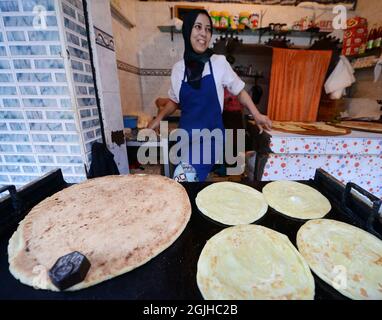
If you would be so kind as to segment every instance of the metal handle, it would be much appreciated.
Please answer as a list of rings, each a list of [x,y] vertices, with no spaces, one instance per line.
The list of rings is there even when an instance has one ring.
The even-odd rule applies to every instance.
[[[0,188],[0,193],[7,191],[9,191],[10,197],[11,197],[12,205],[15,210],[15,214],[17,215],[22,211],[24,206],[23,203],[23,202],[17,193],[16,187],[13,185],[6,185]]]
[[[360,193],[360,194],[364,196],[370,201],[371,205],[369,205],[373,208],[374,214],[375,212],[378,216],[379,214],[379,208],[380,210],[382,204],[382,200],[373,195],[367,191],[356,184],[351,182],[350,182],[346,184],[345,190],[343,196],[343,202],[346,207],[349,202],[350,197],[351,199],[351,190],[353,189]]]

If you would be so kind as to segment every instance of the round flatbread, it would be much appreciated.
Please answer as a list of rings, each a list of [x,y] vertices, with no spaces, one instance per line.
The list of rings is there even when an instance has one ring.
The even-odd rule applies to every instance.
[[[314,272],[319,277],[342,294],[351,299],[369,299],[378,300],[382,299],[382,241],[370,234],[360,229],[345,223],[333,220],[323,219],[309,221],[304,224],[297,233],[297,245],[300,252]]]
[[[207,242],[200,255],[197,266],[197,283],[204,299],[229,300],[259,299],[263,300],[274,299],[305,299],[310,300],[314,298],[314,279],[307,264],[299,253],[289,240],[287,236],[262,226],[254,225],[241,225],[225,229],[214,236]]]
[[[44,200],[36,206],[31,211],[20,224],[17,230],[10,239],[8,249],[10,272],[23,283],[40,289],[58,290],[52,283],[47,273],[59,257],[78,250],[89,259],[91,266],[84,280],[67,290],[77,290],[91,286],[129,271],[145,263],[164,250],[174,242],[186,227],[191,215],[191,206],[186,191],[181,185],[166,177],[153,175],[129,175],[127,176],[110,176],[93,179],[67,188]]]
[[[331,205],[328,199],[315,189],[307,185],[292,181],[277,181],[267,184],[262,190],[265,198],[269,206],[281,213],[294,218],[303,219],[316,219],[324,217],[331,209]]]
[[[230,182],[221,182],[212,184],[199,192],[196,198],[196,205],[201,212],[208,217],[220,223],[227,225],[249,224],[254,222],[261,218],[266,213],[268,206],[262,193],[251,187],[242,184]]]

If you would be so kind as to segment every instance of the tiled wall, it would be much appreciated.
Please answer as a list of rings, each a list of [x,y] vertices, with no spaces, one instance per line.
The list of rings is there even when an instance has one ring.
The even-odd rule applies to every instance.
[[[81,128],[82,138],[85,145],[86,158],[90,163],[90,158],[91,146],[94,141],[102,142],[98,111],[96,104],[94,82],[90,63],[89,50],[82,1],[78,0],[61,0],[62,12],[62,16],[64,27],[64,36],[67,49],[69,53],[70,67],[71,71],[70,74],[74,89],[77,102],[76,109]]]
[[[67,66],[62,53],[64,49],[57,13],[59,9],[58,4],[62,1],[46,0],[12,0],[8,1],[0,0],[0,184],[6,184],[11,183],[19,186],[56,167],[61,167],[67,182],[77,182],[84,179],[82,140],[78,133],[78,125],[76,119],[74,100],[71,96],[71,86],[66,76]],[[47,27],[43,30],[33,27],[41,24],[33,11],[36,4],[46,7],[46,19]]]

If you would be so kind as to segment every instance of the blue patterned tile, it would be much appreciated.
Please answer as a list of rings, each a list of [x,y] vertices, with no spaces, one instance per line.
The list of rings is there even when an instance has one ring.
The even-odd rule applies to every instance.
[[[73,69],[83,71],[84,69],[83,64],[80,62],[73,60],[71,60],[71,65]]]
[[[63,59],[42,59],[40,60],[35,60],[35,67],[41,69],[63,69],[64,67]]]
[[[64,153],[64,154],[68,153],[67,148],[66,146],[58,145],[35,145],[35,148],[36,152],[44,153],[48,153],[52,154],[53,153]]]
[[[7,56],[6,48],[4,46],[0,46],[0,56]]]
[[[25,41],[25,35],[23,31],[11,31],[7,32],[7,38],[9,42],[14,41]]]
[[[88,49],[88,41],[81,39],[81,46],[86,49]]]
[[[47,119],[61,119],[65,120],[70,119],[74,119],[74,115],[73,112],[69,111],[46,111],[46,115]]]
[[[84,175],[83,177],[67,176],[65,176],[65,180],[67,183],[71,183],[75,184],[80,183],[86,180],[86,176]]]
[[[97,129],[96,130],[96,137],[101,137],[101,129],[99,128]]]
[[[73,74],[74,80],[75,82],[88,83],[93,83],[93,79],[92,76],[86,75],[75,73]]]
[[[79,13],[78,14],[78,21],[82,23],[83,24],[85,24],[85,19],[83,15]]]
[[[20,104],[18,99],[3,99],[3,104],[5,108],[9,108],[20,107]]]
[[[20,86],[20,91],[22,95],[37,95],[38,93],[36,87],[32,86]]]
[[[33,166],[23,166],[22,168],[25,173],[39,173],[39,171],[37,167]]]
[[[78,142],[79,140],[78,135],[68,134],[52,134],[51,136],[52,142]]]
[[[26,163],[33,163],[35,162],[35,158],[33,156],[15,155],[5,155],[4,157],[6,162]]]
[[[54,157],[52,156],[38,156],[38,162],[41,163],[54,163]]]
[[[41,95],[65,95],[69,94],[69,92],[68,87],[64,86],[57,86],[53,87],[49,86],[41,86],[40,89]]]
[[[45,46],[39,45],[20,45],[16,46],[10,46],[10,48],[11,54],[16,56],[19,55],[45,55],[47,54]]]
[[[32,138],[33,142],[49,142],[49,136],[46,134],[32,134]]]
[[[9,183],[10,180],[9,180],[8,176],[2,175],[0,175],[0,182],[5,183]],[[1,163],[1,159],[0,157],[0,161]]]
[[[60,99],[60,104],[62,108],[70,108],[71,106],[71,100],[69,99]]]
[[[59,34],[57,31],[28,31],[29,40],[32,41],[60,41]]]
[[[0,86],[0,96],[5,95],[15,95],[17,94],[16,87],[6,87]]]
[[[87,36],[86,29],[83,27],[67,18],[64,18],[64,21],[65,27],[86,37]]]
[[[73,154],[77,155],[81,154],[81,150],[80,146],[70,146],[70,153]],[[76,173],[78,173],[77,171]]]
[[[94,87],[90,87],[88,88],[89,92],[90,95],[94,95],[95,94],[95,90]]]
[[[0,172],[19,173],[21,173],[21,167],[17,165],[3,165],[1,166],[0,167]]]
[[[50,48],[50,54],[53,55],[61,55],[62,48],[60,47],[62,46],[56,45],[51,45],[49,46]]]
[[[18,60],[13,60],[14,68],[17,69],[30,69],[31,67],[31,60],[23,59],[16,59]]]
[[[66,131],[75,132],[77,132],[77,129],[75,124],[73,123],[66,123],[65,125]]]
[[[4,42],[4,40],[2,32],[0,32],[0,42]]]
[[[63,3],[62,4],[63,12],[68,15],[74,18],[76,18],[76,15],[75,10]]]
[[[13,80],[12,74],[0,73],[0,82],[12,82]]]
[[[80,42],[79,37],[76,36],[71,33],[67,32],[66,33],[67,37],[67,41],[76,45],[80,46]]]
[[[26,111],[26,115],[28,119],[43,119],[43,112],[39,111]]]
[[[30,123],[29,126],[30,126],[30,130],[35,131],[63,131],[62,124],[58,123]]]
[[[32,153],[33,151],[31,146],[29,145],[16,145],[16,148],[17,152],[24,153]]]
[[[93,141],[85,144],[85,148],[86,152],[91,152]]]
[[[49,73],[18,73],[16,74],[18,82],[51,82],[52,80],[51,74]]]
[[[81,157],[75,156],[57,156],[56,158],[58,163],[82,163],[83,161]]]
[[[71,56],[74,56],[81,59],[85,60],[89,60],[90,58],[89,54],[86,52],[82,50],[68,46],[68,49]]]
[[[93,98],[79,98],[77,99],[79,106],[91,106],[96,105],[96,100]]]
[[[4,17],[4,23],[8,23],[8,26],[32,26],[36,28],[45,28],[45,26],[50,27],[58,26],[57,25],[57,20],[55,16],[49,16],[44,16],[43,20],[40,16],[29,16],[17,17],[20,18],[24,18],[22,19],[18,19],[14,20],[12,19],[8,19],[6,22],[5,18],[10,18],[12,17]]]
[[[8,60],[0,60],[0,70],[3,69],[10,69],[10,64]]]
[[[5,123],[0,123],[0,131],[7,131],[8,129],[7,124]]]
[[[57,103],[55,99],[45,99],[47,98],[41,99],[35,99],[29,98],[31,99],[23,99],[23,104],[25,108],[29,108],[50,107],[57,107]]]
[[[55,73],[55,76],[56,82],[65,82],[67,81],[65,73]]]
[[[94,131],[89,131],[85,133],[85,140],[87,141],[92,139],[96,137],[95,136]]]
[[[81,0],[67,0],[67,2],[68,2],[74,6],[82,11],[84,10],[82,5]]]
[[[11,130],[16,131],[26,131],[26,125],[23,123],[10,123],[9,125]]]
[[[0,119],[23,119],[23,113],[18,111],[0,111]]]
[[[54,0],[22,0],[24,12],[25,11],[33,11],[33,10],[36,5],[40,5],[44,7],[46,10],[47,11],[55,11],[55,9]]]
[[[98,116],[98,109],[97,108],[93,108],[92,111],[92,115],[94,116]]]
[[[91,112],[90,109],[86,109],[84,110],[80,110],[80,117],[83,118],[87,118],[91,116]]]
[[[92,73],[91,65],[89,64],[85,64],[86,72]]]
[[[32,27],[33,25],[34,20],[34,16],[4,16],[3,18],[4,26],[7,27],[23,27],[27,26]]]
[[[28,135],[24,134],[16,134],[12,133],[14,134],[1,134],[0,137],[0,141],[5,142],[28,142],[29,140],[29,139]]]
[[[0,12],[17,12],[19,11],[18,2],[16,1],[0,1]]]
[[[76,86],[76,94],[79,95],[87,95],[87,88],[83,86]]]
[[[83,166],[74,166],[76,167],[72,167],[74,168],[74,172],[77,174],[85,174],[85,171]]]
[[[30,176],[23,175],[19,176],[11,176],[11,179],[12,183],[20,183],[25,184],[30,182],[38,178],[37,176]]]
[[[0,145],[0,152],[12,152],[13,154],[14,150],[14,149],[12,145]]]

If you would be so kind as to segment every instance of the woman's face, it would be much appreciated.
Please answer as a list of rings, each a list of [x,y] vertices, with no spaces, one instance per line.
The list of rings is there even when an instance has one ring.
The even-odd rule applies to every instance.
[[[211,38],[212,35],[211,30],[211,26],[209,18],[204,14],[199,14],[193,26],[190,39],[192,47],[195,52],[199,54],[204,53],[207,49],[209,45]]]

